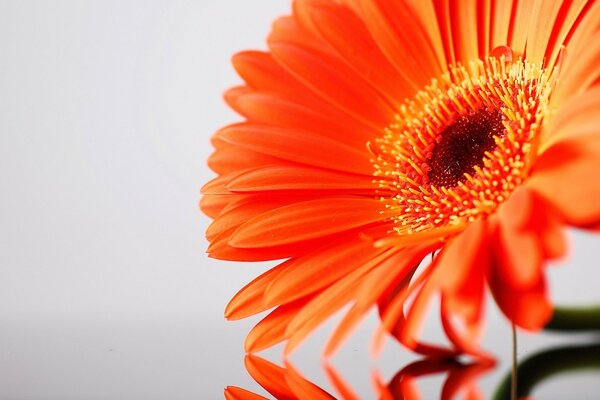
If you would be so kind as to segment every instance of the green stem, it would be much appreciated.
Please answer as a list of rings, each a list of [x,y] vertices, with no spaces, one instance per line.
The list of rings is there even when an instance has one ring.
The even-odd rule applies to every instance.
[[[528,358],[517,366],[517,375],[519,383],[517,390],[517,399],[530,395],[536,385],[554,375],[569,371],[589,369],[600,369],[600,342],[586,345],[557,348],[541,352]],[[493,397],[494,400],[506,400],[511,399],[512,375],[512,371],[506,375],[506,376],[497,389]]]
[[[516,328],[514,322],[512,325],[512,361],[511,384],[511,400],[517,400],[517,365],[518,367],[517,360],[517,341]]]
[[[544,330],[561,331],[588,331],[592,330],[596,331],[600,331],[600,306],[594,306],[590,307],[555,307],[553,316],[550,322],[545,326]]]

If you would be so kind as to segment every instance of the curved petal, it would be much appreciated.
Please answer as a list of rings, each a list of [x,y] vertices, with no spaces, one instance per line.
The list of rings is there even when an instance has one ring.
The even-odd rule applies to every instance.
[[[548,40],[548,45],[546,49],[546,65],[550,67],[556,65],[562,48],[567,44],[567,40],[572,34],[580,29],[581,21],[590,8],[590,4],[594,4],[589,0],[573,0],[571,1],[563,1],[562,5],[554,22],[554,30]],[[543,43],[542,35],[540,35],[540,43]]]
[[[285,98],[272,93],[256,91],[239,94],[236,100],[237,110],[251,122],[304,131],[308,130],[322,137],[327,137],[363,149],[366,142],[375,138],[378,131],[344,115],[335,114],[328,108],[320,108],[312,104],[304,104],[295,99]]]
[[[278,307],[258,323],[247,335],[245,343],[245,350],[249,353],[257,352],[270,347],[283,341],[289,337],[286,333],[286,327],[292,321],[295,316],[306,304],[311,299],[302,299],[282,305]]]
[[[438,76],[441,71],[440,65],[426,31],[416,13],[405,2],[384,0],[357,2],[360,14],[375,41],[381,50],[395,67],[398,71],[409,82],[413,82],[418,89],[429,83],[432,78]]]
[[[328,101],[356,118],[376,128],[384,128],[392,122],[397,111],[378,93],[353,70],[345,64],[327,54],[318,53],[288,42],[270,41],[269,46],[271,51],[276,60],[308,87]]]
[[[230,386],[225,389],[224,395],[226,400],[269,400],[264,397],[248,391],[238,387]]]
[[[364,24],[348,7],[338,4],[330,0],[299,1],[295,4],[304,6],[310,20],[318,32],[345,61],[369,83],[388,99],[390,103],[400,106],[404,100],[414,94],[414,88],[403,78],[380,50]]]
[[[411,278],[415,268],[421,261],[431,250],[432,246],[418,246],[415,248],[397,252],[388,258],[384,260],[375,268],[366,275],[356,293],[354,297],[355,303],[351,309],[344,317],[328,341],[324,351],[325,356],[332,356],[342,342],[349,334],[354,327],[377,302],[385,293],[397,286],[407,286]]]
[[[530,26],[530,22],[534,20],[533,15],[534,2],[539,0],[527,1],[515,1],[513,7],[513,13],[511,23],[509,26],[509,38],[508,45],[516,54],[524,54]]]
[[[260,275],[237,292],[226,307],[225,313],[225,317],[230,320],[240,319],[252,315],[259,313],[271,307],[265,308],[263,299],[268,285],[280,274],[290,269],[289,264],[283,263]]]
[[[589,90],[574,96],[558,110],[552,119],[547,139],[542,143],[542,152],[563,140],[567,141],[580,136],[584,136],[596,133],[600,133],[600,126],[598,123],[598,111],[600,108],[600,86],[595,86]]]
[[[209,167],[215,172],[222,175],[228,175],[243,170],[247,170],[251,168],[255,168],[262,165],[270,165],[277,164],[286,165],[290,163],[281,159],[256,152],[239,146],[232,145],[218,149],[211,154],[207,162]]]
[[[365,123],[340,109],[313,91],[303,83],[293,76],[279,64],[275,60],[271,54],[257,51],[247,51],[236,54],[232,60],[234,66],[239,75],[243,78],[254,92],[267,93],[275,97],[298,105],[308,109],[317,110],[335,121],[343,121],[350,126],[362,126],[361,131],[368,129],[376,132],[379,126],[374,126],[369,122]],[[239,91],[233,94],[243,94]]]
[[[287,267],[285,273],[271,282],[268,287],[267,302],[274,305],[291,301],[327,287],[331,285],[348,274],[366,264],[383,253],[383,249],[374,248],[371,242],[366,240],[354,231],[329,242],[298,258],[286,261]],[[382,226],[365,231],[377,235],[386,233],[387,226]]]
[[[381,203],[379,200],[367,198],[337,197],[333,198],[319,199],[296,203],[278,208],[259,215],[242,224],[232,235],[229,242],[232,246],[240,248],[252,248],[267,247],[295,243],[339,233],[355,228],[384,220]]]
[[[545,0],[536,0],[522,3],[532,3],[531,9],[531,13],[535,18],[529,17],[526,21],[527,31],[526,46],[527,60],[538,65],[543,64],[545,54],[553,29],[556,25],[556,19],[562,6],[563,1]],[[539,21],[544,21],[544,23],[539,23]]]
[[[501,234],[498,232],[492,239],[494,255],[491,259],[492,265],[488,273],[488,282],[497,304],[504,314],[514,323],[523,328],[533,330],[539,330],[547,323],[551,316],[553,308],[546,295],[546,286],[544,277],[541,273],[540,259],[536,257],[516,257],[514,249],[521,246],[519,242],[522,238],[509,236],[497,237]],[[520,260],[525,263],[517,266],[515,260]],[[523,279],[521,271],[526,271]]]
[[[257,168],[237,176],[226,184],[226,188],[233,192],[275,192],[283,190],[343,190],[356,194],[368,192],[375,195],[374,191],[379,188],[372,176],[351,174],[309,167],[300,166],[270,165],[261,168]]]
[[[228,204],[209,226],[206,231],[206,236],[208,240],[213,241],[218,237],[229,231],[236,229],[241,225],[250,219],[274,209],[293,203],[314,199],[315,195],[307,195],[303,193],[300,195],[276,194],[243,195],[234,200],[229,200]]]
[[[494,244],[494,255],[496,266],[502,269],[502,274],[512,286],[521,287],[529,287],[541,279],[543,256],[536,233],[529,228],[528,224],[532,217],[534,210],[534,200],[531,192],[523,188],[518,188],[505,203],[501,204],[498,214],[498,227]]]
[[[589,178],[597,176],[600,168],[600,123],[597,128],[594,127],[595,134],[581,135],[576,135],[568,140],[562,140],[551,147],[540,156],[536,162],[530,180],[526,183],[529,187],[541,196],[547,204],[551,204],[565,219],[569,223],[576,226],[585,226],[597,224],[600,220],[600,180]]]
[[[349,302],[354,299],[357,290],[360,286],[363,278],[369,271],[376,267],[383,261],[391,255],[387,252],[378,256],[349,273],[345,276],[337,281],[321,293],[313,298],[297,315],[287,328],[286,334],[291,334],[284,350],[284,354],[290,354],[315,328]]]
[[[324,400],[336,400],[334,397],[302,376],[288,361],[285,362],[286,370],[286,375],[285,373],[286,382],[292,391],[297,397],[299,399]]]
[[[297,257],[306,253],[320,245],[321,238],[275,246],[270,246],[258,248],[239,248],[231,245],[230,241],[233,234],[238,228],[234,227],[215,236],[212,240],[207,250],[208,256],[212,258],[231,261],[263,261],[274,260]],[[328,238],[334,240],[335,236]]]
[[[297,400],[297,399],[286,384],[286,373],[285,369],[278,366],[257,356],[251,355],[246,355],[244,361],[246,369],[255,381],[277,399],[280,400]]]
[[[553,94],[553,103],[558,103],[569,99],[572,95],[583,92],[588,88],[589,84],[595,80],[593,76],[597,75],[598,71],[598,59],[600,51],[598,44],[598,27],[600,24],[600,2],[589,2],[581,11],[569,33],[565,40],[567,47],[567,54],[562,65],[560,79]],[[558,53],[553,57],[558,59]],[[555,52],[559,52],[558,48]]]
[[[262,154],[304,164],[336,170],[361,174],[370,174],[374,170],[365,144],[365,148],[357,148],[331,138],[321,136],[309,131],[300,131],[253,123],[242,123],[223,128],[214,135],[228,142]]]
[[[360,398],[344,380],[337,372],[334,368],[329,365],[330,364],[324,363],[324,370],[329,382],[340,395],[342,399],[347,400],[359,400]]]

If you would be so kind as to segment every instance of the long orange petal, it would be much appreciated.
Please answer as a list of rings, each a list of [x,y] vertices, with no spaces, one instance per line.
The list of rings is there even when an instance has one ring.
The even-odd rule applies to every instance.
[[[277,275],[284,272],[289,268],[287,264],[283,263],[267,271],[256,278],[241,289],[236,294],[230,301],[226,308],[225,313],[226,318],[231,320],[240,319],[264,311],[263,300],[264,293],[269,285]]]
[[[379,187],[373,180],[372,175],[358,175],[301,166],[294,166],[276,165],[257,168],[244,173],[229,181],[226,185],[227,189],[234,192],[278,191],[285,190],[346,190],[355,193],[368,191],[372,192]]]
[[[291,334],[284,351],[285,354],[290,354],[313,330],[334,313],[353,299],[357,290],[361,283],[362,277],[370,270],[377,266],[384,260],[391,255],[384,253],[346,275],[320,294],[312,299],[294,319],[287,328],[287,333]]]
[[[366,198],[339,197],[335,198],[320,199],[297,203],[281,207],[262,214],[251,219],[239,227],[230,239],[230,244],[235,247],[245,248],[266,247],[300,242],[330,235],[373,223],[385,219],[381,212],[382,205],[378,200]]]
[[[334,397],[302,376],[287,360],[285,363],[286,368],[286,372],[285,376],[286,382],[292,391],[297,397],[299,399],[324,400],[336,400]]]
[[[393,122],[396,111],[393,106],[346,64],[326,54],[318,53],[286,42],[270,41],[269,46],[274,58],[312,90],[334,105],[358,119],[377,128],[382,128]]]
[[[387,98],[389,102],[399,106],[407,98],[414,94],[414,88],[403,78],[380,50],[368,31],[364,23],[348,8],[331,1],[312,0],[295,3],[304,5],[307,9],[307,14],[320,34],[342,58],[348,62],[362,77]]]
[[[341,396],[342,399],[347,400],[359,400],[359,397],[332,366],[328,364],[324,364],[324,371],[330,383]]]
[[[317,110],[331,119],[337,121],[343,121],[350,126],[361,126],[360,131],[369,130],[376,132],[380,127],[374,126],[369,122],[365,123],[340,109],[313,91],[293,76],[274,60],[273,56],[269,53],[254,51],[247,51],[236,54],[232,61],[236,70],[252,89],[260,93],[267,93],[274,97],[293,103],[308,109]],[[280,118],[275,113],[271,117]]]
[[[540,66],[544,60],[552,32],[556,24],[556,20],[564,2],[552,0],[535,0],[532,9],[532,14],[536,18],[531,18],[528,22],[528,33],[526,46],[527,60]]]
[[[375,249],[370,242],[363,239],[355,232],[340,236],[335,240],[316,248],[311,252],[301,257],[287,261],[288,267],[285,273],[272,281],[267,289],[266,302],[272,304],[279,304],[297,299],[313,292],[327,287],[368,262],[385,251],[381,249]],[[375,235],[387,233],[385,226],[366,231]]]
[[[417,15],[413,10],[404,3],[385,0],[376,0],[359,2],[360,14],[364,20],[372,36],[382,51],[399,72],[407,81],[412,82],[419,88],[424,86],[434,77],[439,75],[441,69],[427,33]]]
[[[344,143],[306,131],[300,131],[252,123],[242,123],[223,128],[215,134],[224,140],[253,151],[282,159],[335,170],[366,174],[372,173],[373,169],[367,149],[356,148]],[[300,153],[299,149],[304,149]]]
[[[288,338],[289,337],[285,334],[287,326],[310,299],[311,298],[305,298],[278,307],[256,325],[248,334],[245,341],[245,350],[250,353],[257,352],[270,347]]]
[[[336,113],[329,107],[324,107],[314,103],[304,104],[293,98],[287,98],[268,92],[252,91],[241,95],[236,100],[236,106],[240,113],[252,122],[261,123],[284,128],[297,129],[304,131],[308,129],[312,132],[321,136],[336,139],[340,142],[363,148],[366,141],[372,140],[378,134],[377,130],[366,126],[341,113]]]
[[[391,288],[400,285],[408,285],[413,272],[426,254],[431,251],[431,247],[425,246],[420,246],[415,249],[397,252],[387,259],[383,261],[366,276],[355,296],[355,304],[351,309],[344,317],[328,341],[323,354],[327,357],[333,355],[342,342],[348,335],[356,324],[360,321],[381,296]]]
[[[226,400],[269,400],[264,397],[241,388],[232,386],[228,386],[230,387],[225,388],[224,395]]]
[[[289,388],[286,383],[286,370],[260,357],[253,355],[247,355],[244,360],[247,371],[257,383],[274,396],[278,400],[297,400]]]
[[[534,210],[534,201],[532,192],[522,187],[514,191],[508,200],[500,206],[498,213],[499,227],[496,245],[496,262],[503,270],[505,278],[509,279],[512,286],[529,287],[539,280],[542,274],[541,268],[543,260],[543,254],[538,241],[537,233],[527,229],[527,225],[532,218]]]
[[[519,266],[507,264],[514,258],[507,258],[505,245],[514,246],[515,244],[510,242],[501,244],[501,238],[493,237],[491,241],[495,255],[491,257],[492,265],[489,270],[488,281],[496,302],[505,315],[517,325],[523,328],[533,330],[541,329],[551,317],[553,308],[546,295],[546,285],[539,265],[519,265],[525,270],[534,272],[533,276],[538,279],[525,286],[515,279],[515,269]],[[533,263],[538,262],[534,257],[523,258],[523,261]]]

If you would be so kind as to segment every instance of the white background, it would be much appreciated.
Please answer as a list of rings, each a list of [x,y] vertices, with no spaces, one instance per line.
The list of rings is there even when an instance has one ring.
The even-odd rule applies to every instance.
[[[264,41],[274,17],[290,10],[287,0],[199,0],[191,1],[0,1],[0,390],[0,399],[220,399],[227,384],[257,389],[242,369],[242,338],[256,320],[226,323],[221,313],[236,290],[264,269],[265,265],[220,262],[206,258],[204,232],[210,221],[198,212],[199,187],[213,176],[204,163],[211,151],[209,140],[212,131],[238,119],[221,101],[223,90],[240,82],[229,63],[232,53],[249,48],[265,48]],[[575,257],[552,273],[553,296],[565,302],[598,302],[596,285],[600,276],[595,262],[599,240],[577,236]],[[368,361],[368,339],[376,323],[371,315],[334,362],[365,398],[370,393],[368,370],[377,365],[387,379],[410,358],[395,345],[389,345],[379,362]],[[318,372],[318,350],[328,333],[324,328],[293,358],[319,385],[325,382]],[[511,345],[507,325],[492,308],[486,343],[495,353],[507,356]],[[563,337],[524,335],[522,349],[535,349]],[[600,390],[593,378],[583,376],[567,381],[576,387]],[[483,381],[491,389],[508,368],[505,360],[499,372]],[[573,393],[568,384],[547,387],[548,393]],[[431,328],[428,335],[438,337],[437,328]],[[278,360],[277,350],[268,354]]]

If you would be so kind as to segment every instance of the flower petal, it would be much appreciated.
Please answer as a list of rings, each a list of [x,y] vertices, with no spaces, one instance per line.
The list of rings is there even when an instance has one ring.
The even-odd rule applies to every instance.
[[[337,372],[336,370],[327,363],[324,363],[324,371],[330,383],[340,395],[342,399],[347,400],[359,400],[360,398],[344,380]]]
[[[600,222],[600,180],[589,178],[596,177],[600,168],[600,123],[596,129],[597,134],[577,135],[569,140],[562,140],[551,147],[540,156],[536,162],[532,175],[527,185],[540,195],[549,204],[553,205],[570,224],[577,226],[583,226],[592,225]]]
[[[552,120],[549,134],[547,139],[543,144],[545,149],[562,140],[567,140],[576,136],[594,133],[594,131],[586,130],[585,126],[591,126],[598,123],[597,111],[600,107],[600,86],[595,86],[589,90],[574,96],[558,110]]]
[[[516,4],[517,0],[506,0],[504,1],[494,1],[491,10],[491,19],[493,22],[491,26],[490,49],[493,49],[499,46],[507,46],[509,38],[509,30],[511,26],[511,19],[512,11]]]
[[[209,167],[215,172],[222,175],[227,175],[242,170],[248,170],[252,168],[256,168],[263,165],[270,165],[277,164],[284,165],[289,164],[285,160],[259,153],[243,147],[226,143],[226,145],[221,146],[214,151],[209,157],[208,162]]]
[[[228,386],[225,390],[224,395],[226,400],[269,400],[264,397],[248,391],[244,389],[237,387],[232,386]]]
[[[498,214],[498,228],[495,245],[495,258],[497,265],[501,267],[505,277],[514,285],[521,287],[529,287],[540,279],[543,256],[536,233],[528,229],[526,224],[532,219],[534,202],[532,192],[523,188],[518,188],[505,203],[501,204]]]
[[[391,255],[389,251],[387,253],[381,254],[370,261],[360,266],[340,279],[309,302],[288,326],[286,334],[289,333],[290,337],[284,350],[284,354],[289,354],[318,326],[324,321],[353,299],[357,289],[360,285],[365,274],[374,268]]]
[[[599,72],[598,65],[598,59],[600,52],[600,46],[598,42],[598,25],[600,22],[600,3],[596,2],[589,2],[587,6],[582,10],[580,19],[576,24],[576,29],[571,28],[570,37],[567,36],[567,54],[560,72],[561,72],[560,79],[553,94],[553,99],[562,100],[568,100],[572,95],[580,93],[588,89],[591,83],[596,81],[597,76]]]
[[[393,121],[396,110],[380,95],[355,72],[345,64],[327,54],[317,53],[290,43],[272,40],[269,44],[272,53],[276,60],[313,91],[331,103],[358,119],[377,128],[382,128],[388,125]]]
[[[247,370],[254,380],[277,399],[280,400],[297,400],[297,399],[286,384],[286,373],[285,369],[278,366],[257,356],[251,355],[246,355],[244,362]]]
[[[542,274],[539,256],[522,257],[515,253],[519,247],[530,246],[525,250],[531,253],[540,252],[539,248],[534,248],[535,244],[528,239],[526,246],[521,243],[523,237],[503,236],[499,237],[500,233],[492,239],[494,255],[491,259],[492,265],[488,273],[488,282],[498,305],[505,315],[518,326],[526,329],[537,330],[542,328],[551,317],[553,308],[546,296],[546,285]],[[523,264],[515,264],[520,260]],[[511,225],[505,223],[505,227]],[[514,228],[511,232],[517,232]]]
[[[358,149],[347,144],[306,131],[300,131],[250,123],[242,123],[221,129],[216,135],[224,140],[253,151],[282,159],[335,170],[365,174],[372,173],[373,167],[369,160],[370,156],[366,149]]]
[[[452,24],[453,28],[452,30],[455,52],[457,61],[466,64],[471,61],[479,58],[478,49],[478,43],[479,37],[478,33],[477,18],[479,0],[461,0],[460,5],[454,4],[450,6]]]
[[[231,202],[236,199],[240,197],[239,195],[216,195],[212,196],[208,195],[204,195],[201,199],[199,203],[199,207],[201,211],[211,218],[217,218],[223,209]]]
[[[361,15],[374,40],[382,51],[399,72],[407,81],[413,82],[418,88],[428,84],[432,77],[438,76],[441,71],[439,63],[432,45],[423,26],[416,13],[405,2],[383,0],[357,2]]]
[[[337,141],[363,149],[366,142],[376,137],[378,131],[341,113],[335,113],[329,108],[318,107],[315,103],[304,104],[295,99],[286,98],[270,93],[255,91],[239,95],[236,100],[237,108],[249,121],[293,130],[308,131],[318,136],[337,140]]]
[[[546,285],[542,278],[532,286],[527,288],[515,286],[506,275],[506,273],[501,266],[495,265],[489,279],[490,283],[490,287],[498,305],[504,314],[517,325],[525,329],[538,330],[544,327],[551,317],[553,312],[553,307],[546,295]]]
[[[286,382],[292,391],[297,397],[299,399],[324,400],[336,400],[335,398],[325,391],[306,379],[287,361],[285,361],[286,370],[285,379],[286,377]]]
[[[341,236],[330,242],[317,248],[301,257],[286,261],[287,267],[285,273],[270,283],[266,297],[266,302],[273,305],[286,303],[327,287],[368,262],[382,254],[385,250],[374,248],[371,242],[365,240],[355,232]],[[375,234],[386,234],[386,226],[367,230]]]
[[[349,8],[328,0],[295,2],[307,8],[306,12],[318,31],[331,47],[368,82],[382,94],[393,104],[400,106],[404,100],[414,94],[414,88],[403,78],[380,50],[368,31],[365,25]]]
[[[373,180],[373,176],[351,174],[315,168],[300,166],[271,165],[251,170],[238,176],[227,183],[226,188],[233,192],[254,192],[290,190],[346,190],[356,194],[361,191],[373,193],[378,186]]]
[[[261,275],[238,292],[230,302],[226,310],[226,318],[231,319],[238,319],[261,312],[279,305],[291,302],[305,296],[319,291],[371,260],[383,251],[372,247],[371,243],[362,239],[356,232],[351,232],[342,235],[325,245],[316,246],[309,252],[305,252],[303,256],[288,260]],[[372,232],[386,232],[387,227],[383,226],[370,230]]]
[[[225,312],[225,317],[230,320],[235,320],[259,313],[265,310],[263,303],[263,296],[268,286],[280,273],[284,273],[289,267],[287,264],[283,263],[262,274],[249,283],[236,293],[227,306]]]
[[[562,49],[570,35],[580,30],[580,24],[582,17],[589,9],[590,0],[573,0],[566,2],[562,2],[562,6],[554,24],[554,31],[548,42],[546,53],[547,60],[546,65],[551,66],[555,65]]]
[[[225,260],[234,261],[264,261],[295,257],[304,254],[319,245],[319,238],[312,240],[281,245],[257,248],[241,248],[235,247],[230,244],[230,239],[237,228],[234,227],[215,236],[212,240],[207,250],[209,257]]]
[[[558,25],[556,21],[564,2],[552,0],[534,0],[531,13],[536,17],[528,19],[528,32],[526,44],[527,60],[536,64],[543,64],[547,47],[550,41],[550,37],[554,28]],[[539,22],[544,20],[544,24]]]
[[[216,219],[211,223],[207,229],[206,234],[207,239],[213,241],[225,232],[237,228],[250,219],[276,208],[297,202],[312,199],[306,195],[287,195],[283,194],[275,195],[270,194],[268,195],[252,195],[238,196],[238,199],[229,202]]]
[[[230,243],[233,247],[244,248],[267,247],[300,242],[330,235],[373,223],[385,219],[382,213],[380,200],[364,198],[340,197],[312,200],[288,205],[269,211],[251,219],[239,227],[231,236]]]
[[[427,253],[431,252],[431,246],[417,246],[416,248],[397,252],[390,257],[384,260],[375,268],[366,275],[355,295],[355,304],[338,325],[336,329],[328,341],[323,354],[327,357],[333,355],[342,342],[348,335],[354,327],[377,302],[382,296],[386,292],[397,286],[407,286],[416,267]]]
[[[310,299],[301,299],[291,303],[285,304],[278,307],[256,325],[247,335],[245,343],[245,350],[249,353],[258,352],[279,343],[288,338],[285,332],[288,325],[295,316]]]
[[[513,3],[513,7],[515,7],[513,17],[510,25],[509,26],[509,33],[512,32],[512,35],[510,35],[508,44],[511,49],[518,54],[524,54],[530,26],[530,21],[535,20],[532,13],[533,11],[534,1],[529,0],[527,1],[517,1]]]

